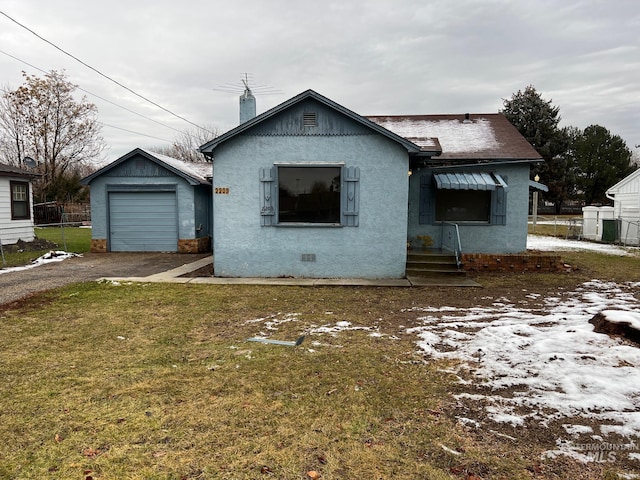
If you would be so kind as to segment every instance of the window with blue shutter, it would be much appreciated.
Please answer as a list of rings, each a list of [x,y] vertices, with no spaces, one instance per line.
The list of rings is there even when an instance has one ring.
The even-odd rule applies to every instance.
[[[279,165],[269,168],[261,168],[260,176],[261,226],[311,225],[318,224],[333,226],[359,226],[359,189],[360,171],[358,167],[344,167],[340,165]]]
[[[260,168],[260,203],[261,208],[260,212],[261,218],[261,226],[270,226],[275,225],[275,216],[276,212],[275,205],[275,167],[268,168]]]
[[[500,225],[507,225],[507,185],[506,187],[507,177],[501,177],[500,179],[503,184],[493,191],[491,209],[491,224]]]
[[[348,167],[344,169],[344,174],[342,202],[342,224],[345,226],[351,226],[355,227],[359,225],[359,187],[360,171],[358,167]]]

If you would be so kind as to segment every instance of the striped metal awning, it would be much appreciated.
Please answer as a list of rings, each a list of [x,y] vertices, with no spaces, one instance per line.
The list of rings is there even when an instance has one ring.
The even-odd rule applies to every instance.
[[[500,188],[508,189],[507,185],[503,178],[498,174],[485,172],[458,172],[454,173],[451,172],[447,173],[437,173],[433,175],[438,189],[469,190],[494,190]]]

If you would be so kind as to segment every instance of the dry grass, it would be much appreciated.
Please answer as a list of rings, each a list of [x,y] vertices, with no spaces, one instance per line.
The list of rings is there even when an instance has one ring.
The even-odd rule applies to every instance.
[[[126,287],[107,284],[77,285],[38,296],[0,311],[3,334],[0,340],[0,478],[187,479],[203,478],[248,479],[262,478],[305,479],[308,471],[318,471],[324,479],[373,478],[377,479],[524,478],[600,478],[609,474],[604,466],[586,466],[566,461],[541,462],[540,456],[550,439],[541,438],[533,443],[516,442],[487,432],[471,432],[458,424],[451,392],[457,388],[456,380],[446,372],[452,365],[426,360],[416,353],[415,338],[404,333],[416,320],[403,310],[417,305],[475,306],[491,295],[522,296],[522,287],[543,293],[576,284],[596,273],[613,278],[640,270],[640,259],[631,259],[628,271],[608,273],[607,263],[587,256],[580,270],[570,275],[482,276],[483,289],[288,288],[283,287],[134,284]],[[262,332],[279,339],[294,339],[318,326],[339,321],[370,326],[384,336],[371,336],[367,329],[308,335],[302,346],[295,348],[249,343],[244,339]],[[264,318],[282,321],[275,330],[265,330],[265,321],[251,321]]]

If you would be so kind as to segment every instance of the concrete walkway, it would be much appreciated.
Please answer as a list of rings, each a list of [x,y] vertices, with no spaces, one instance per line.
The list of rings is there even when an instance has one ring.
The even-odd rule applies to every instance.
[[[160,273],[144,277],[106,277],[99,279],[104,281],[135,282],[212,284],[223,285],[271,285],[294,286],[369,286],[392,287],[431,286],[464,287],[480,287],[481,285],[469,279],[462,278],[450,279],[434,279],[423,277],[410,277],[402,279],[344,279],[286,278],[255,278],[249,277],[237,278],[215,277],[183,277],[181,276],[192,272],[211,264],[213,258],[205,257],[194,262]]]

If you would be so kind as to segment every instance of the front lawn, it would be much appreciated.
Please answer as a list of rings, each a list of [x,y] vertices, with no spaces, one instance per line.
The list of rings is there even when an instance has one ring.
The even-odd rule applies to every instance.
[[[568,456],[545,457],[543,453],[557,450],[558,426],[570,420],[555,419],[551,430],[496,423],[486,417],[484,399],[472,401],[458,395],[477,380],[462,373],[460,360],[431,357],[418,347],[419,337],[411,330],[424,325],[423,312],[451,308],[469,311],[507,302],[540,311],[540,300],[578,287],[595,273],[612,280],[614,273],[590,254],[577,273],[487,276],[478,279],[486,288],[340,288],[92,283],[63,288],[0,309],[3,333],[0,343],[0,478],[187,479],[313,478],[314,472],[326,479],[423,479],[616,478],[621,471],[640,473],[639,462],[618,457],[618,463],[583,463]],[[290,347],[247,342],[247,337],[260,336],[291,341],[306,333],[302,346]],[[640,258],[628,258],[628,272],[640,272]],[[571,262],[581,263],[581,254],[572,254]],[[460,335],[471,330],[461,324]]]
[[[0,268],[5,267],[12,267],[26,265],[48,252],[52,250],[64,250],[68,252],[79,253],[90,252],[91,232],[91,228],[69,227],[62,228],[58,227],[35,227],[35,233],[36,239],[32,242],[20,242],[10,245],[3,245],[5,265],[0,264]]]

